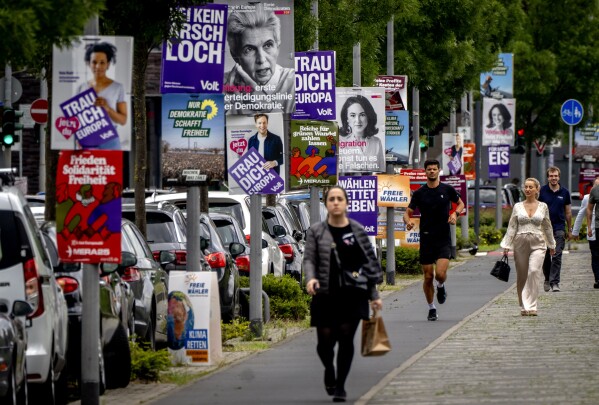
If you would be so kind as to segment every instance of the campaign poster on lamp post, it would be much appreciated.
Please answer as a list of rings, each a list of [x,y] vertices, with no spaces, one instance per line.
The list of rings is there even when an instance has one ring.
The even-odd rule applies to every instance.
[[[453,176],[463,174],[464,170],[464,147],[462,134],[458,132],[456,133],[442,133],[442,169],[444,174]]]
[[[264,171],[272,171],[283,179],[283,183],[287,182],[285,150],[287,151],[287,144],[285,140],[283,114],[279,113],[271,114],[257,114],[253,116],[245,116],[239,115],[227,116],[226,139],[227,166],[229,194],[247,194],[236,180],[236,177],[231,175],[231,169],[250,149],[254,148],[265,162],[261,167]],[[284,192],[284,187],[278,188],[278,192]]]
[[[131,94],[133,47],[133,37],[105,36],[83,36],[77,38],[70,45],[60,48],[54,45],[52,60],[53,66],[52,73],[51,140],[51,148],[60,150],[91,149],[116,150],[131,151],[131,132],[132,124]]]
[[[122,168],[122,152],[93,150],[76,151],[66,150],[59,153],[58,166],[56,181],[56,225],[58,254],[61,260],[68,263],[121,263],[121,242]]]
[[[385,157],[387,163],[398,164],[408,164],[409,160],[409,111],[405,110],[395,110],[391,111],[386,111],[385,138]]]
[[[407,176],[391,174],[377,174],[378,184],[378,207],[408,208],[411,196],[410,183],[410,178]]]
[[[500,53],[491,71],[482,73],[480,77],[481,93],[482,97],[499,98],[513,98],[513,53]]]
[[[223,94],[190,94],[175,93],[162,95],[162,137],[161,141],[162,161],[162,178],[177,178],[183,169],[192,167],[207,175],[208,180],[223,180],[225,168],[225,117]]]
[[[224,52],[226,39],[227,5],[207,4],[206,5],[177,9],[184,19],[176,37],[163,42],[162,49],[161,84],[161,93],[222,93],[222,89],[224,69]]]
[[[336,116],[335,93],[335,51],[313,51],[309,52],[295,52],[295,111],[292,115],[292,119],[297,119],[334,120]]]
[[[228,115],[250,115],[261,112],[270,113],[293,113],[295,103],[294,34],[294,5],[292,0],[274,0],[267,2],[249,2],[245,0],[216,0],[215,4],[228,4],[227,31],[227,44],[225,48],[225,69],[223,89],[225,96],[225,108]],[[243,35],[250,31],[253,35]],[[242,25],[246,29],[238,29]]]
[[[339,167],[340,173],[384,172],[386,168],[385,153],[385,124],[386,120],[384,104],[384,89],[373,87],[369,88],[361,87],[338,87],[336,91],[337,105],[337,122],[339,126]]]
[[[405,75],[398,75],[390,76],[380,75],[375,78],[376,86],[381,87],[385,89],[385,110],[407,110],[407,89],[408,77]]]
[[[376,204],[377,198],[377,176],[339,176],[338,185],[344,188],[348,195],[348,213],[349,217],[359,222],[363,225],[365,230],[368,235],[376,236],[377,232],[377,221],[378,209]]]
[[[337,157],[338,127],[336,122],[328,121],[297,120],[291,122],[290,150],[291,149],[289,184],[289,189],[300,189],[312,186],[321,187],[329,187],[337,184]]]
[[[483,98],[483,135],[482,146],[497,145],[514,145],[516,99],[501,99]]]

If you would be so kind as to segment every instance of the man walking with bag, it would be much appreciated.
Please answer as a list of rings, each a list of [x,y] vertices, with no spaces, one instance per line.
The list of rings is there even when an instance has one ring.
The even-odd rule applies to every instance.
[[[429,307],[428,320],[435,321],[439,318],[433,301],[434,295],[434,288],[433,279],[437,279],[437,300],[440,305],[446,301],[447,295],[445,284],[447,271],[451,254],[451,245],[450,224],[456,224],[458,214],[463,210],[464,205],[457,191],[451,186],[440,182],[439,176],[440,166],[438,160],[426,160],[424,165],[428,182],[414,192],[409,205],[403,217],[407,230],[413,229],[415,225],[411,217],[417,207],[420,212],[420,262],[424,276],[423,289]],[[457,204],[456,210],[450,213],[452,202]]]
[[[560,169],[554,166],[547,168],[547,174],[548,184],[541,187],[539,201],[546,203],[548,205],[553,232],[556,243],[555,254],[552,256],[547,249],[543,267],[543,271],[545,279],[544,284],[544,291],[560,292],[560,278],[562,258],[562,253],[565,246],[565,241],[571,237],[572,225],[571,200],[570,192],[559,183],[560,179]]]

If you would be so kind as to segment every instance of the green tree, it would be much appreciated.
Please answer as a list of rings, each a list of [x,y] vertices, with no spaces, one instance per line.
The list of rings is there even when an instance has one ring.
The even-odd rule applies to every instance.
[[[524,30],[515,37],[510,45],[510,49],[514,52],[514,91],[517,101],[516,116],[518,128],[524,128],[527,141],[526,176],[531,176],[531,145],[534,140],[550,140],[555,139],[560,129],[567,132],[567,126],[562,122],[560,112],[562,103],[571,98],[579,100],[585,107],[584,121],[590,118],[591,105],[596,105],[599,100],[599,77],[596,72],[599,65],[599,4],[595,1],[573,0],[565,2],[553,2],[550,7],[541,0],[530,0],[522,2],[525,15]]]

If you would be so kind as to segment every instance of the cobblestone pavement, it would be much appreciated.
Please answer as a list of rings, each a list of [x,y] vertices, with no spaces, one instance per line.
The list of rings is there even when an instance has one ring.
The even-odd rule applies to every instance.
[[[594,289],[588,244],[577,244],[578,249],[564,255],[561,276],[561,292],[540,292],[537,318],[520,316],[515,285],[437,339],[424,350],[418,353],[386,376],[356,403],[363,404],[599,404],[599,381],[597,377],[599,360],[599,289]],[[512,261],[511,282],[515,282],[515,269]]]

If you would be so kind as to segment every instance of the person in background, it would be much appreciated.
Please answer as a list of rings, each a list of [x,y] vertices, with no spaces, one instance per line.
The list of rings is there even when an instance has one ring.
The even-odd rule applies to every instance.
[[[375,285],[382,282],[382,270],[363,226],[347,216],[348,197],[346,191],[338,186],[333,186],[325,192],[324,199],[328,214],[327,219],[310,227],[307,234],[303,263],[307,282],[306,287],[308,293],[313,296],[311,306],[311,325],[317,328],[317,353],[325,368],[324,379],[325,389],[335,402],[346,402],[345,382],[349,373],[354,353],[354,336],[361,319],[368,319],[369,315],[368,301],[374,311],[382,310],[383,304]],[[344,271],[359,272],[367,277],[367,289],[362,289],[344,285],[342,275]],[[334,364],[335,355],[334,350],[336,344],[338,346],[336,368]]]
[[[539,201],[546,203],[549,209],[550,217],[554,235],[556,242],[555,253],[550,255],[548,250],[543,265],[543,271],[545,279],[544,284],[544,291],[560,292],[560,280],[562,257],[562,253],[572,228],[571,199],[570,192],[559,183],[560,179],[560,169],[554,166],[547,168],[547,174],[548,184],[544,185],[540,190]]]
[[[513,251],[517,276],[517,290],[521,316],[537,316],[537,303],[541,277],[541,273],[544,257],[547,250],[553,255],[555,251],[556,244],[550,218],[548,205],[537,200],[540,188],[540,182],[534,178],[527,178],[524,183],[524,192],[526,199],[522,202],[515,203],[506,233],[500,244],[506,256],[511,248]]]
[[[92,79],[80,85],[77,90],[77,93],[81,93],[89,88],[93,88],[97,95],[95,105],[104,109],[118,131],[118,125],[124,126],[127,121],[127,103],[126,103],[124,86],[120,83],[108,77],[106,74],[112,64],[116,63],[116,46],[103,42],[86,45],[85,62],[89,67],[93,75]],[[98,146],[99,149],[112,150],[120,150],[121,148],[119,137],[117,136]]]
[[[437,280],[437,300],[439,304],[445,303],[447,296],[445,284],[451,251],[451,243],[450,224],[456,225],[458,213],[463,210],[464,204],[458,192],[452,186],[439,182],[440,163],[436,160],[427,160],[424,164],[427,178],[427,182],[414,192],[409,205],[404,214],[403,219],[408,231],[414,228],[415,224],[411,218],[417,207],[421,213],[420,224],[420,262],[424,276],[423,288],[429,310],[428,321],[435,321],[439,318],[433,301],[434,295],[434,288],[433,279]],[[457,204],[456,210],[450,212],[452,202]]]
[[[593,187],[587,195],[585,195],[581,203],[581,206],[574,225],[572,233],[573,237],[578,238],[580,226],[581,226],[583,216],[586,216],[587,220],[587,238],[591,253],[591,260],[592,270],[595,278],[594,287],[595,289],[599,289],[599,242],[596,233],[599,228],[597,221],[598,217],[597,212],[597,203],[599,200],[599,176],[593,181]]]

